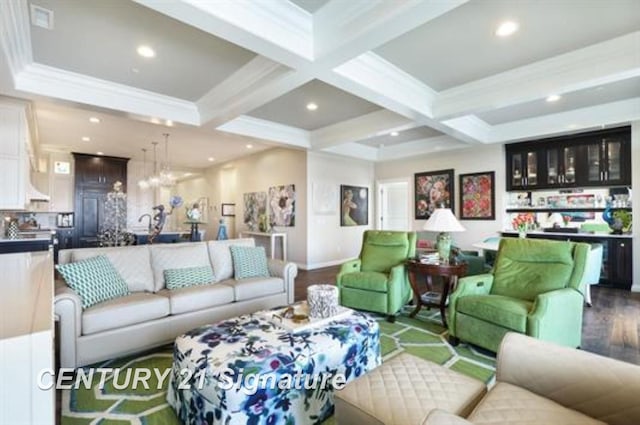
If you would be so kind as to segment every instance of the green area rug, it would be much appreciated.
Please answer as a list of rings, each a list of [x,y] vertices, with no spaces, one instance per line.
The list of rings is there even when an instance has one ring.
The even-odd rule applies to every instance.
[[[165,398],[169,379],[164,381],[163,390],[157,390],[150,380],[150,389],[146,390],[141,386],[135,389],[116,390],[108,377],[105,389],[100,391],[95,387],[91,389],[62,390],[61,425],[181,425]],[[439,312],[435,310],[423,310],[414,320],[407,315],[412,310],[408,307],[395,323],[389,323],[380,316],[381,342],[383,361],[404,351],[489,383],[494,379],[495,358],[487,353],[482,353],[464,343],[455,348],[448,344],[446,337],[446,329],[441,325]],[[172,360],[172,348],[167,346],[152,352],[93,365],[93,367],[116,368],[156,368],[163,370],[170,368]],[[331,417],[322,425],[333,425],[335,421]]]

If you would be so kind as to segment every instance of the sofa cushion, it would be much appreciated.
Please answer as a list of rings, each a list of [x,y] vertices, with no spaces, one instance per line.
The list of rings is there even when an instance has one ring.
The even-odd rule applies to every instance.
[[[165,284],[166,288],[171,290],[193,286],[210,284],[215,282],[213,271],[210,266],[201,266],[199,267],[192,267],[173,269],[165,269],[164,274]]]
[[[113,266],[105,256],[101,255],[71,263],[55,266],[69,286],[77,293],[81,300],[83,309],[86,309],[94,305],[110,299],[121,297],[129,294],[129,290],[125,282]]]
[[[175,315],[204,309],[220,305],[228,304],[234,302],[234,291],[232,287],[221,284],[211,284],[207,285],[195,286],[171,290],[167,289],[160,290],[157,294],[168,298],[170,306],[170,314]]]
[[[388,290],[388,275],[380,272],[355,272],[342,275],[341,286],[357,289],[386,293]]]
[[[181,268],[210,266],[208,254],[205,242],[194,242],[192,243],[164,244],[150,246],[151,256],[151,261],[154,277],[154,291],[157,292],[165,287],[164,270]]]
[[[517,386],[499,381],[477,406],[467,419],[475,425],[516,425],[520,424],[533,425],[602,425],[606,423],[594,419],[574,410],[565,407],[555,402]]]
[[[532,307],[533,303],[524,300],[496,295],[470,295],[458,299],[457,307],[457,311],[487,322],[499,325],[506,328],[522,333],[526,333],[527,316]]]
[[[234,271],[234,278],[237,280],[255,277],[269,277],[268,263],[265,250],[263,246],[257,247],[230,246],[230,248],[233,261]]]
[[[285,291],[284,280],[278,277],[271,277],[269,278],[259,277],[240,280],[231,279],[220,282],[222,284],[227,285],[233,288],[235,300],[240,301],[281,293]]]
[[[146,244],[141,246],[110,247],[108,248],[87,248],[71,250],[71,261],[79,261],[99,255],[103,255],[108,258],[111,263],[126,283],[130,292],[137,292],[141,291],[154,292],[154,278],[151,266],[149,247]]]
[[[501,295],[533,301],[539,294],[566,287],[572,274],[574,266],[573,255],[573,246],[571,242],[531,240],[504,238],[501,242],[494,270],[494,283],[491,290],[492,294]]]
[[[256,245],[254,239],[248,238],[243,239],[235,239],[219,241],[211,241],[207,242],[207,247],[211,265],[212,265],[216,281],[219,281],[233,278],[234,273],[233,266],[233,262],[230,250],[230,246],[247,246],[252,247]]]
[[[82,315],[82,334],[86,335],[137,324],[169,315],[169,302],[167,298],[151,293],[138,292],[122,297],[101,303],[85,310]]]
[[[379,367],[359,377],[346,385],[344,389],[335,392],[336,419],[339,424],[373,424],[396,425],[421,424],[432,410],[439,408],[460,415],[467,415],[486,392],[486,387],[482,382],[441,366],[406,353],[402,353],[385,362]]]
[[[366,232],[366,238],[364,242],[361,255],[362,265],[362,271],[371,271],[388,273],[392,267],[402,263],[406,260],[409,250],[409,235],[405,232],[387,232],[381,231],[371,232]]]

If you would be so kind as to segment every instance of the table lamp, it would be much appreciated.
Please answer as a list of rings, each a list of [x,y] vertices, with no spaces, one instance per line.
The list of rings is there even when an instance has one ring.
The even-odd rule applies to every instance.
[[[423,229],[427,231],[440,232],[437,238],[437,242],[438,254],[440,258],[445,264],[449,262],[449,260],[451,249],[451,237],[448,232],[460,232],[466,230],[458,221],[452,212],[450,208],[436,208],[430,217],[424,225]]]

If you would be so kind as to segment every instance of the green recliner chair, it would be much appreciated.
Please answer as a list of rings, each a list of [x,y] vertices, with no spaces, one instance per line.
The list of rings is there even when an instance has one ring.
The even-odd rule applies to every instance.
[[[492,273],[466,277],[459,280],[456,290],[451,294],[449,302],[449,340],[454,344],[462,340],[496,352],[502,339],[507,332],[512,331],[571,347],[579,347],[581,343],[583,304],[582,279],[590,246],[584,243],[512,238],[502,238]]]
[[[412,292],[404,262],[409,258],[415,256],[416,232],[386,231],[377,231],[369,230],[364,232],[362,248],[358,259],[343,264],[336,279],[340,295],[340,303],[346,307],[386,314],[392,322],[396,314],[412,297]]]

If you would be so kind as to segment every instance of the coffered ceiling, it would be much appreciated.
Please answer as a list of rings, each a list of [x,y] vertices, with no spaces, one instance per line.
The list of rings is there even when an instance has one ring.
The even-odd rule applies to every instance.
[[[0,2],[0,94],[34,100],[41,145],[130,156],[140,156],[140,148],[171,125],[181,149],[176,151],[176,161],[192,167],[207,167],[206,155],[214,155],[226,160],[246,154],[248,142],[261,149],[276,145],[324,151],[376,161],[382,161],[438,151],[535,138],[608,126],[618,126],[640,118],[640,3],[636,0],[519,0],[380,0],[273,0],[269,1],[199,0],[12,0]],[[496,35],[497,26],[509,19],[517,25],[517,32],[503,38]],[[105,116],[99,128],[87,127],[81,118],[97,111]],[[136,52],[142,46],[153,48],[154,57],[142,57]],[[78,142],[90,129],[94,134],[89,145]],[[54,23],[46,28],[31,23],[47,21]],[[551,94],[560,97],[552,103],[546,100]],[[315,110],[306,109],[309,102],[318,106]]]

